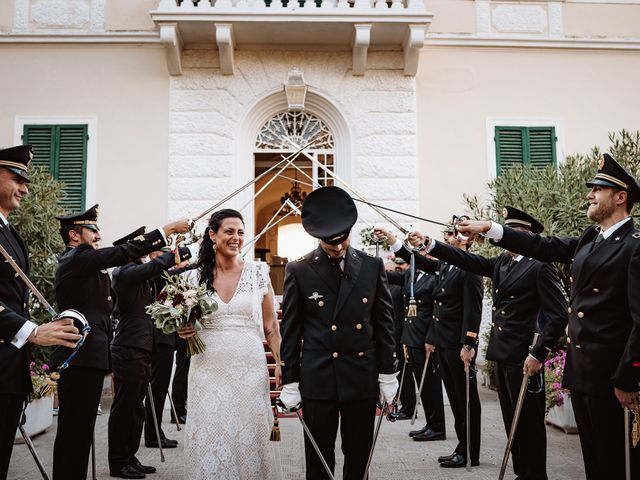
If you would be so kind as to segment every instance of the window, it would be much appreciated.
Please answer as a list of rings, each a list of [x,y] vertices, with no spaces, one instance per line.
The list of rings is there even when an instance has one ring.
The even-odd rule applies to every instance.
[[[87,124],[44,125],[24,124],[22,140],[24,144],[33,144],[34,152],[33,165],[46,167],[54,178],[64,183],[65,197],[62,202],[62,206],[66,212],[76,212],[85,210],[88,128]]]
[[[529,165],[542,168],[551,165],[556,165],[556,140],[555,127],[529,127],[507,126],[496,126],[494,136],[496,152],[496,162],[497,172],[499,176],[503,169],[519,165]]]

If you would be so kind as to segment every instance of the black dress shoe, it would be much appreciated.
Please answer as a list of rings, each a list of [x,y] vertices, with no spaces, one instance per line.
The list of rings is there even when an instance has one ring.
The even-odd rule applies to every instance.
[[[454,456],[458,454],[455,450],[452,454],[444,456],[441,456],[437,459],[439,463],[443,463],[442,462],[451,460]]]
[[[462,455],[456,452],[451,459],[440,462],[440,466],[446,468],[462,468],[466,466],[466,458]],[[479,466],[479,461],[471,461],[471,466]]]
[[[161,444],[162,448],[166,449],[173,448],[177,448],[178,444],[179,443],[175,440],[164,438],[165,439],[161,439]],[[145,446],[148,448],[159,448],[157,440],[153,440],[149,441],[145,441]]]
[[[397,420],[410,420],[412,415],[406,412],[401,411],[394,415],[396,421]]]
[[[409,436],[413,438],[416,434],[417,435],[421,434],[425,432],[429,429],[428,425],[425,425],[425,426],[418,430],[414,430],[409,432]]]
[[[126,465],[121,468],[116,470],[110,470],[110,476],[113,477],[129,479],[142,479],[147,478],[145,474],[139,471],[130,465]]]
[[[417,434],[412,437],[414,441],[433,441],[446,440],[446,436],[445,432],[439,432],[429,429],[428,429],[422,433]]]
[[[147,474],[156,473],[156,468],[152,466],[147,466],[143,465],[138,461],[137,460],[133,462],[132,461],[131,466],[140,472]]]

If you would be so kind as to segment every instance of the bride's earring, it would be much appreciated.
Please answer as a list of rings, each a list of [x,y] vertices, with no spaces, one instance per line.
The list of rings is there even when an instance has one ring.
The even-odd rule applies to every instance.
[[[217,248],[217,247],[215,243],[212,244],[212,249],[215,255]]]

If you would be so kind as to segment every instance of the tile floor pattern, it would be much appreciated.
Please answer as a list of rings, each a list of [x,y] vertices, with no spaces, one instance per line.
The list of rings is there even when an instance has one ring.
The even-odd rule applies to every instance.
[[[370,473],[371,480],[412,480],[497,479],[506,441],[496,393],[481,386],[482,414],[482,436],[481,465],[468,472],[463,469],[446,470],[439,467],[435,458],[451,452],[456,444],[450,408],[446,407],[448,431],[446,441],[432,442],[414,442],[406,435],[410,429],[421,427],[421,417],[412,428],[407,420],[394,423],[383,422]],[[547,429],[548,447],[548,474],[550,480],[576,480],[584,477],[584,469],[577,435],[568,435],[548,425]],[[283,464],[284,478],[288,480],[304,479],[302,428],[296,418],[281,419],[282,440],[279,445]],[[165,450],[165,463],[160,463],[158,449],[148,449],[142,446],[138,455],[143,464],[157,466],[158,473],[146,476],[152,480],[183,480],[182,448]],[[107,462],[107,426],[110,398],[104,397],[102,402],[104,413],[98,417],[96,428],[97,479],[110,479]],[[41,477],[26,445],[15,445],[8,480],[37,480]],[[54,425],[44,433],[33,439],[36,448],[48,471],[51,471],[53,442],[55,437],[55,419]],[[182,433],[176,431],[175,425],[169,424],[169,413],[165,412],[163,428],[169,438],[174,438],[181,442]],[[337,447],[336,479],[341,479],[342,458]],[[509,466],[505,479],[512,480],[516,477]]]

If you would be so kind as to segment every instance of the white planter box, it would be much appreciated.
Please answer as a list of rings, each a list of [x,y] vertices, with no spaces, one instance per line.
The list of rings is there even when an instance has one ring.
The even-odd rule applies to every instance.
[[[31,438],[36,435],[43,432],[52,425],[53,419],[53,395],[51,395],[46,397],[38,399],[28,404],[26,411],[26,422],[24,426],[27,433]],[[16,432],[14,443],[25,443],[18,428]]]
[[[564,401],[563,405],[551,408],[547,414],[546,418],[546,422],[563,430],[564,432],[573,434],[578,432],[577,426],[571,403],[571,398],[568,394],[564,393],[562,394]]]

